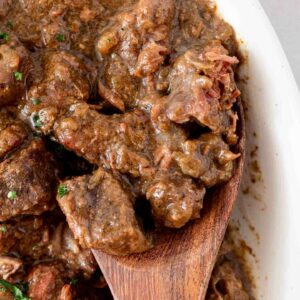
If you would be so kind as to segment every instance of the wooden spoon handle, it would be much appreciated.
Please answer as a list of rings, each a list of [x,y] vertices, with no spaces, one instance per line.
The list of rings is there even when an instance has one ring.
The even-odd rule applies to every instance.
[[[103,273],[109,284],[115,300],[169,300],[204,299],[207,283],[200,283],[201,279],[208,278],[207,273],[211,271],[207,269],[212,265],[210,261],[214,259],[213,255],[209,253],[203,256],[198,253],[188,258],[183,255],[182,260],[179,256],[174,262],[156,267],[153,266],[149,267],[135,269],[134,266],[130,267],[125,266],[112,259],[107,255],[103,253],[97,252],[96,257]],[[204,256],[207,261],[201,261]]]
[[[156,247],[146,253],[124,257],[116,257],[94,250],[93,252],[102,271],[110,287],[115,300],[189,300],[204,299],[210,276],[213,267],[225,232],[237,193],[241,175],[241,165],[240,163],[239,170],[225,188],[217,189],[210,195],[212,199],[204,209],[202,218],[179,230],[167,230],[159,235],[154,243]]]

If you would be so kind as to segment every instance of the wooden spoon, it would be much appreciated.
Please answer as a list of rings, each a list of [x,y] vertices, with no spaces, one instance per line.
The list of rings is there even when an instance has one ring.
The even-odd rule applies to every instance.
[[[205,200],[205,206],[203,210],[201,219],[195,221],[179,230],[166,230],[155,237],[154,243],[155,247],[149,251],[142,254],[123,257],[112,256],[99,251],[92,250],[116,300],[185,300],[204,299],[212,270],[229,221],[230,216],[237,196],[243,169],[245,142],[245,134],[244,117],[241,102],[238,102],[238,109],[239,116],[238,133],[240,138],[237,150],[242,154],[237,162],[234,175],[229,182],[209,192]]]

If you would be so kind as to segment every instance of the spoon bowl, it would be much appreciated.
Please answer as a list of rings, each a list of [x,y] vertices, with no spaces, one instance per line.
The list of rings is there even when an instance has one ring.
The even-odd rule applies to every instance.
[[[238,130],[239,142],[236,149],[241,155],[236,164],[234,174],[230,181],[213,189],[207,193],[204,203],[204,207],[201,211],[201,218],[190,223],[186,226],[178,230],[164,229],[154,236],[154,248],[144,253],[122,257],[112,256],[97,250],[93,250],[94,255],[109,285],[115,300],[159,300],[204,299],[210,276],[232,212],[237,196],[243,171],[245,152],[245,131],[244,116],[241,101],[238,101],[237,108],[239,117]]]

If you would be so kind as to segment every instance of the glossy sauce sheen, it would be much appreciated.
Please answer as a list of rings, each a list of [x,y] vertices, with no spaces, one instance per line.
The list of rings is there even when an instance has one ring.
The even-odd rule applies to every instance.
[[[235,82],[234,73],[239,63],[233,29],[216,15],[214,6],[206,0],[167,0],[163,2],[156,0],[123,1],[89,0],[23,0],[17,1],[3,0],[0,7],[0,185],[1,220],[0,245],[7,267],[2,277],[13,283],[21,280],[29,281],[28,297],[39,300],[47,293],[49,299],[99,299],[104,292],[99,283],[99,271],[89,249],[100,249],[110,254],[121,255],[143,252],[153,247],[152,232],[162,227],[181,228],[191,220],[199,218],[206,190],[230,180],[233,174],[235,161],[239,156],[234,150],[239,138],[236,133],[237,117],[235,104],[240,94]],[[30,244],[26,238],[29,233],[33,240]],[[81,279],[75,285],[71,278]],[[19,260],[14,261],[16,253]]]

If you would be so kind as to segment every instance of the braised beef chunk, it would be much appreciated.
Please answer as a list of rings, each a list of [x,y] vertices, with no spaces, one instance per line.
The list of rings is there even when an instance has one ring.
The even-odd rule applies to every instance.
[[[4,221],[19,214],[27,214],[39,215],[44,211],[48,210],[53,206],[54,192],[56,184],[56,167],[52,155],[46,151],[42,140],[37,139],[30,142],[28,146],[15,153],[0,164],[0,200],[1,206],[0,217],[0,221]]]
[[[141,84],[141,78],[147,78],[150,84],[146,88],[151,90],[151,84],[155,72],[159,70],[164,61],[166,56],[170,51],[168,44],[173,16],[175,12],[175,0],[169,0],[165,1],[163,6],[159,0],[141,0],[129,10],[122,12],[113,17],[111,25],[101,33],[96,45],[96,50],[101,59],[105,60],[105,68],[103,72],[102,84],[107,86],[111,93],[105,93],[105,88],[99,88],[99,94],[108,102],[120,109],[122,106],[133,107],[137,105],[139,94],[145,93],[144,88]]]
[[[220,135],[210,133],[208,134],[202,134],[200,138],[192,141],[188,140],[183,145],[183,152],[174,152],[174,158],[183,173],[192,177],[197,178],[207,187],[211,187],[217,184],[228,181],[232,175],[234,167],[234,160],[240,156],[230,151],[228,146],[222,139]]]
[[[60,186],[62,191],[57,194],[57,200],[60,206],[67,218],[68,223],[76,239],[78,240],[82,247],[100,249],[112,254],[123,255],[133,253],[141,252],[149,249],[150,243],[143,233],[137,222],[133,208],[132,201],[132,195],[123,188],[121,183],[111,175],[100,168],[91,175],[87,175],[62,182]]]
[[[50,133],[53,125],[57,117],[65,112],[68,107],[72,104],[80,102],[85,102],[89,98],[90,92],[90,80],[94,76],[93,71],[88,69],[83,59],[67,51],[50,51],[42,54],[41,61],[42,59],[43,74],[43,78],[36,78],[36,82],[31,87],[28,92],[27,102],[22,112],[30,119],[32,127],[37,130],[41,131],[46,134]]]
[[[17,119],[16,120],[16,115],[12,109],[6,108],[1,108],[0,111],[0,159],[2,159],[6,154],[20,146],[27,137],[28,136],[28,132],[24,123]]]
[[[157,222],[162,224],[167,227],[175,228],[179,228],[185,225],[188,221],[199,217],[205,190],[202,186],[197,186],[189,179],[185,179],[181,177],[173,178],[163,177],[163,178],[155,180],[148,189],[146,195],[150,202],[152,207],[152,213]]]
[[[79,104],[71,106],[69,113],[57,121],[54,128],[54,134],[58,141],[68,149],[74,151],[79,155],[84,157],[90,162],[136,177],[145,176],[152,173],[149,152],[153,148],[152,137],[152,130],[149,124],[149,120],[143,112],[138,110],[121,115],[117,115],[109,116],[101,114],[92,109],[86,104]]]
[[[197,120],[201,125],[209,127],[213,131],[217,133],[225,133],[229,141],[236,144],[237,138],[235,134],[237,115],[233,113],[231,109],[240,93],[237,88],[234,79],[234,74],[231,65],[238,63],[237,58],[228,56],[228,51],[222,46],[220,42],[216,41],[207,46],[201,51],[191,49],[182,55],[178,57],[174,64],[174,67],[170,74],[170,88],[171,92],[168,98],[167,111],[167,115],[169,119],[177,123],[185,123],[192,119]]]
[[[29,74],[31,66],[31,60],[27,51],[25,47],[21,45],[17,38],[11,31],[4,28],[0,27],[0,95],[0,106],[17,103],[20,97],[22,97],[25,90],[25,83]]]
[[[38,264],[32,268],[28,276],[28,281],[29,285],[28,296],[33,300],[54,300],[73,299],[71,298],[62,298],[62,294],[65,294],[64,287],[64,282],[62,276],[64,274],[64,270],[59,268],[59,266],[43,264]]]

